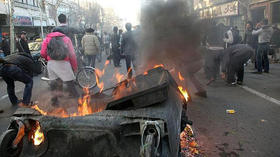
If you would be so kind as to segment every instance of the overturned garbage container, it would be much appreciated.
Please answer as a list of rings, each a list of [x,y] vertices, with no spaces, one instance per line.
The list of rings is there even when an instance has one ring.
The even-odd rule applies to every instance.
[[[185,113],[187,102],[179,91],[176,83],[167,70],[160,67],[149,71],[144,75],[139,75],[134,78],[118,83],[110,92],[109,99],[106,100],[105,106],[101,111],[85,116],[79,116],[59,117],[44,115],[32,108],[20,108],[15,112],[7,131],[3,133],[1,137],[0,154],[1,157],[11,156],[30,157],[40,156],[45,157],[52,157],[56,156],[63,157],[75,157],[79,156],[84,157],[88,156],[93,157],[166,157],[174,157],[179,155],[180,134],[181,130],[182,117]]]

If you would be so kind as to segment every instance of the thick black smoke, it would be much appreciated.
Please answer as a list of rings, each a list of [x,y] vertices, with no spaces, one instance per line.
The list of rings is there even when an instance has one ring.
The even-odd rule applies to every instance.
[[[175,68],[177,72],[178,70],[185,76],[192,75],[201,69],[202,65],[202,61],[201,56],[198,50],[200,43],[202,27],[198,19],[194,16],[188,15],[188,7],[185,1],[160,1],[154,1],[150,5],[143,9],[141,20],[142,35],[141,39],[141,52],[140,50],[141,57],[142,69],[146,70],[150,68],[156,64],[164,64],[165,67],[169,69]]]

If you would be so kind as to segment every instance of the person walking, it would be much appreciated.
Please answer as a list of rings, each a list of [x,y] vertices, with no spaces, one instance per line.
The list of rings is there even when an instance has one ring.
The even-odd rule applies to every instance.
[[[269,64],[268,55],[270,47],[270,41],[273,33],[273,29],[272,27],[268,25],[268,21],[269,20],[265,19],[257,25],[257,30],[253,30],[252,34],[254,35],[258,35],[258,48],[256,57],[257,67],[257,71],[252,73],[258,74],[262,74],[263,70],[264,70],[265,73],[269,73]]]
[[[20,38],[18,40],[16,44],[16,46],[18,50],[18,52],[24,52],[30,54],[30,52],[26,36],[27,33],[24,31],[23,30],[20,34]]]
[[[125,26],[127,31],[122,35],[121,47],[121,51],[123,55],[124,54],[126,62],[126,66],[129,80],[131,77],[132,79],[132,69],[131,65],[133,60],[135,59],[136,45],[133,34],[132,29],[132,24],[127,22]]]
[[[238,84],[241,85],[243,84],[244,72],[244,65],[250,58],[253,55],[254,51],[250,46],[243,44],[239,44],[232,46],[229,48],[225,49],[223,53],[221,53],[220,59],[221,57],[221,62],[222,78],[224,79],[226,78],[228,84],[230,85],[234,85]],[[236,75],[237,79],[236,81],[235,77]]]
[[[48,62],[47,66],[48,74],[51,83],[50,84],[51,91],[58,91],[58,92],[63,90],[63,81],[67,86],[67,90],[68,92],[70,97],[78,97],[79,95],[75,87],[75,82],[74,84],[75,77],[74,72],[78,71],[77,70],[77,64],[76,55],[70,38],[66,36],[66,35],[59,32],[53,32],[49,34],[48,34],[45,40],[43,41],[41,51],[41,56],[47,60]],[[57,99],[59,95],[53,96],[53,100]]]
[[[106,32],[104,32],[104,37],[103,38],[104,42],[103,40],[105,53],[107,56],[110,54],[110,35]]]
[[[78,31],[77,30],[73,28],[68,26],[67,21],[66,15],[62,14],[61,14],[58,16],[59,26],[55,27],[52,32],[59,32],[63,34],[64,34],[71,39],[73,45],[75,45],[74,34],[78,34]]]
[[[91,66],[95,68],[95,63],[97,55],[100,53],[100,43],[96,35],[92,34],[94,33],[94,29],[90,28],[86,29],[86,34],[83,36],[82,41],[82,47],[87,58],[88,62],[88,66]]]
[[[3,35],[1,45],[1,49],[4,54],[5,57],[9,55],[10,55],[10,45],[8,37],[4,36]]]
[[[111,37],[112,53],[113,60],[115,68],[116,67],[120,67],[120,58],[121,60],[120,51],[120,35],[118,33],[118,27],[115,26],[113,29],[113,33]]]
[[[26,106],[31,105],[31,100],[33,84],[33,73],[35,73],[39,74],[41,70],[41,66],[33,60],[31,55],[27,53],[23,52],[19,52],[21,53],[13,54],[8,56],[4,59],[0,59],[1,66],[0,67],[0,75],[6,83],[7,84],[7,88],[8,96],[12,105],[17,105]],[[15,93],[15,81],[17,81],[21,82],[25,84],[25,86],[23,94],[23,99],[19,100]]]

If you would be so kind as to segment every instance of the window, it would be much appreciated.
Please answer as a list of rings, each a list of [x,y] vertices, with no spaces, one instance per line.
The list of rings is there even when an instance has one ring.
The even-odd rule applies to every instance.
[[[274,2],[276,3],[272,3],[272,23],[280,23],[280,2]]]
[[[30,5],[34,5],[34,1],[32,0],[26,0],[29,2],[26,4]]]
[[[255,24],[259,22],[265,18],[264,15],[265,15],[265,11],[266,7],[264,6],[262,7],[260,7],[252,9],[251,12],[252,18],[252,22]]]

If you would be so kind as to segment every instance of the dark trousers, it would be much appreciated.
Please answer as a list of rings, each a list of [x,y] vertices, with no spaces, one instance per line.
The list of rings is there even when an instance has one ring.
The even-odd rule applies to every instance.
[[[66,90],[69,94],[69,96],[74,97],[78,97],[79,95],[77,90],[76,90],[74,81],[69,81],[65,82],[66,86]],[[55,91],[62,92],[63,90],[63,81],[60,79],[55,80],[51,81],[50,86],[51,91]]]
[[[269,72],[269,62],[268,58],[269,46],[268,44],[259,44],[257,52],[256,60],[257,62],[257,68],[258,72],[262,72],[264,68],[265,73],[266,72]]]
[[[2,69],[1,71],[3,78],[7,85],[7,90],[9,98],[12,104],[15,105],[19,103],[18,99],[15,93],[15,81],[18,81],[24,83],[25,85],[23,96],[23,100],[22,103],[27,104],[29,104],[31,99],[32,94],[33,82],[32,77],[25,73],[22,69],[15,65],[5,65]]]
[[[95,68],[96,55],[86,55],[87,59],[88,63],[87,61],[87,66],[91,66],[91,67]]]
[[[236,81],[235,75],[237,77],[237,81],[239,82],[243,82],[244,74],[244,66],[241,62],[239,65],[239,66],[233,64],[229,65],[227,75],[227,83],[232,83]]]
[[[130,55],[126,55],[125,58],[126,62],[126,66],[127,70],[128,79],[131,79],[133,74],[132,71],[132,66],[131,68],[132,62],[132,56]]]
[[[120,51],[117,49],[113,49],[112,51],[114,66],[116,67],[120,65],[120,60],[121,56],[120,55]]]

